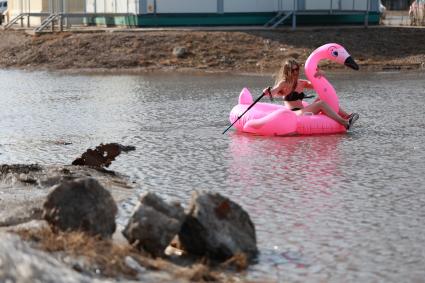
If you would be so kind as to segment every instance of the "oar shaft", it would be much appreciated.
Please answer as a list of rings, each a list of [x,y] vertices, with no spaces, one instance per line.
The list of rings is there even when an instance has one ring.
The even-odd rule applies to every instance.
[[[222,134],[225,134],[239,119],[241,117],[239,116],[233,123],[224,130]]]
[[[243,113],[239,116],[238,117],[229,127],[224,130],[222,134],[226,133],[240,118],[256,104],[266,93],[264,92],[263,91],[262,95],[257,98]]]

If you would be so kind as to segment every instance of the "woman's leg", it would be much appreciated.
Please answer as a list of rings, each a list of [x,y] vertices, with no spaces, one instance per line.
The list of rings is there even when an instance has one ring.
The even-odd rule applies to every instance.
[[[350,115],[351,114],[349,114],[341,107],[339,107],[339,111],[338,114],[342,117],[346,119],[348,119]]]
[[[326,102],[322,101],[317,101],[298,111],[302,114],[306,112],[311,112],[315,114],[319,113],[320,111],[322,112],[329,117],[342,125],[346,127],[348,126],[348,120],[343,119],[343,118],[336,113]]]

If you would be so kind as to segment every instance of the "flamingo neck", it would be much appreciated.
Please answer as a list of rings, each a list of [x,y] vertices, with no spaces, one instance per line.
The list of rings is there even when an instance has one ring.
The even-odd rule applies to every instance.
[[[326,58],[319,52],[313,52],[308,58],[305,64],[305,73],[307,78],[311,83],[314,89],[317,93],[320,99],[328,103],[334,111],[338,112],[339,108],[339,100],[334,88],[327,79],[323,76],[319,76],[315,77],[315,75],[318,70],[318,65],[321,60]]]

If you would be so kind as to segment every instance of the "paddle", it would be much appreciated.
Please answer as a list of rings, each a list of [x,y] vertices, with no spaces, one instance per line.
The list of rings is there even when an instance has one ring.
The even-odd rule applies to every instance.
[[[268,87],[267,92],[263,92],[262,95],[257,98],[243,113],[239,116],[238,117],[229,127],[224,130],[222,134],[225,134],[239,119],[248,111],[265,95],[266,95],[266,93],[271,91],[271,87]]]

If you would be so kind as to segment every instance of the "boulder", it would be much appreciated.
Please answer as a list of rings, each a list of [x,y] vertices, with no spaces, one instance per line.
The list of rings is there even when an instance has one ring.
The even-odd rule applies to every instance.
[[[174,47],[172,52],[175,57],[178,58],[184,58],[187,54],[188,52],[186,48],[184,47],[177,46],[179,47]]]
[[[69,283],[96,283],[117,282],[114,280],[102,279],[98,279],[81,274],[62,263],[48,253],[31,248],[29,244],[22,241],[18,236],[5,233],[0,233],[0,282],[23,282],[21,283],[33,282],[56,283],[56,282]]]
[[[245,254],[249,260],[253,260],[257,256],[258,252],[256,244],[256,239],[255,228],[248,214],[239,205],[227,198],[217,193],[199,192],[195,192],[192,196],[188,214],[179,234],[180,243],[185,250],[190,253],[201,256],[206,256],[212,259],[220,261],[225,260],[241,253]]]
[[[92,178],[82,178],[74,180],[66,181],[54,187],[47,197],[43,207],[43,218],[49,223],[53,230],[70,231],[83,231],[91,235],[99,235],[102,237],[110,237],[114,232],[116,228],[115,219],[117,212],[117,206],[111,195],[99,182]]]
[[[150,253],[151,255],[163,257],[166,248],[172,240],[179,232],[185,217],[183,208],[177,203],[168,204],[154,193],[147,193],[141,197],[140,203],[135,212],[130,219],[123,232],[123,234],[131,244]]]
[[[0,213],[0,227],[4,227],[16,225],[37,219],[42,219],[43,209],[43,205],[50,190],[54,186],[73,179],[90,177],[94,178],[110,192],[117,203],[121,203],[134,196],[134,183],[130,182],[128,177],[116,172],[95,167],[64,165],[53,165],[45,166],[34,164],[16,164],[6,165],[0,165],[0,207],[2,207],[2,213]]]

